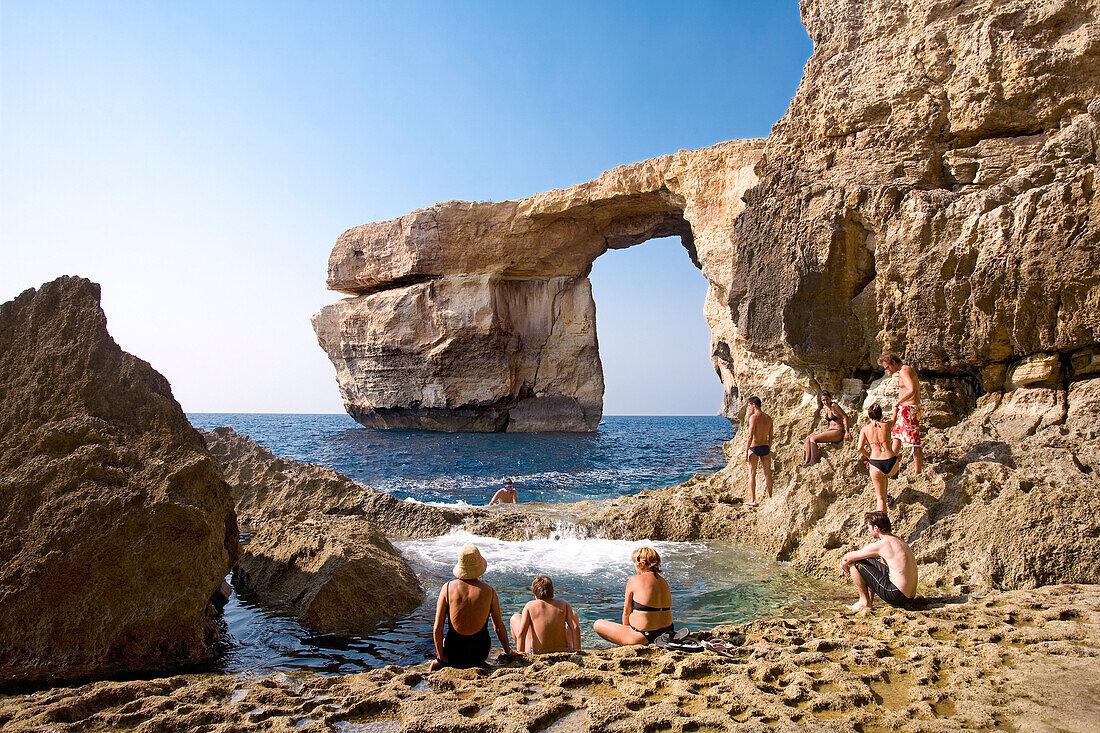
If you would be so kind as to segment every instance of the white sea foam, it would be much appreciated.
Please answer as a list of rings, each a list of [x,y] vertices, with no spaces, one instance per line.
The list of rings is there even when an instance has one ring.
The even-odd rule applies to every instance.
[[[488,573],[512,573],[524,575],[545,574],[555,577],[608,575],[626,577],[634,572],[629,556],[635,548],[644,545],[652,546],[665,558],[675,561],[708,549],[704,543],[635,542],[620,540],[571,536],[569,528],[563,524],[555,539],[534,539],[515,542],[480,536],[461,530],[435,538],[404,541],[396,543],[408,560],[432,576],[445,577],[449,575],[462,547],[467,544],[476,544],[488,564]]]

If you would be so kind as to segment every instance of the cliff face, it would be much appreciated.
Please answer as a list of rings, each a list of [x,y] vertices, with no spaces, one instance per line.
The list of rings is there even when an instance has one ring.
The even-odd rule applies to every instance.
[[[374,427],[488,431],[593,430],[602,413],[603,379],[595,330],[595,308],[587,275],[595,258],[609,249],[625,248],[661,236],[680,235],[689,255],[713,286],[715,304],[727,298],[733,220],[741,209],[741,193],[756,180],[752,171],[762,148],[762,141],[737,141],[612,169],[595,181],[517,201],[494,203],[447,202],[393,221],[360,226],[341,235],[329,260],[329,288],[354,295],[323,309],[312,318],[319,341],[333,362],[347,410],[358,422]],[[716,308],[715,323],[724,317]]]
[[[927,579],[940,586],[1016,587],[1077,579],[1100,580],[1100,559],[1094,547],[1100,521],[1096,428],[1100,358],[1100,211],[1094,191],[1100,123],[1100,29],[1097,2],[803,2],[803,19],[816,47],[786,116],[773,128],[733,234],[736,263],[728,301],[732,382],[741,398],[757,393],[776,419],[776,496],[759,514],[738,519],[732,533],[824,575],[859,537],[860,514],[873,508],[866,475],[852,446],[828,448],[822,465],[801,469],[803,437],[821,428],[814,393],[830,388],[858,417],[873,400],[890,408],[897,388],[874,364],[885,349],[898,352],[922,374],[927,470],[915,480],[909,470],[891,485],[894,521],[916,547]],[[744,444],[738,443],[727,469],[709,481],[712,495],[744,496]]]

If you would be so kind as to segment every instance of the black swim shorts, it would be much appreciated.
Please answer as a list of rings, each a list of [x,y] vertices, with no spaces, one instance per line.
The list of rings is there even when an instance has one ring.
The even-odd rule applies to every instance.
[[[889,569],[883,562],[873,559],[857,560],[854,564],[870,590],[890,605],[898,608],[909,609],[913,600],[903,594],[891,581],[889,575]]]
[[[756,455],[760,457],[766,456],[770,454],[770,446],[766,445],[759,446],[752,446],[748,449]]]

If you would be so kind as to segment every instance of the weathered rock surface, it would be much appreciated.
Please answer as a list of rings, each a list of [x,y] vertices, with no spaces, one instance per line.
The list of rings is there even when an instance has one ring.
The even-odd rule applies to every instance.
[[[267,605],[285,605],[308,627],[324,633],[369,633],[380,619],[403,616],[415,609],[423,599],[423,591],[413,571],[374,523],[362,517],[328,516],[295,521],[269,520],[243,545],[238,567],[239,579]]]
[[[312,320],[321,345],[331,357],[348,413],[370,427],[496,431],[593,430],[602,415],[603,381],[595,330],[595,308],[587,275],[595,258],[609,249],[629,247],[655,237],[680,235],[690,257],[719,292],[711,297],[718,303],[728,296],[732,222],[741,209],[741,193],[756,180],[753,171],[764,141],[727,142],[699,151],[677,153],[609,171],[595,181],[517,201],[494,203],[446,202],[392,221],[356,227],[340,237],[329,260],[329,288],[355,295],[321,310]]]
[[[265,447],[225,426],[202,432],[212,456],[217,460],[230,487],[241,525],[261,525],[269,520],[288,521],[328,515],[364,517],[379,525],[390,537],[411,538],[431,537],[447,533],[458,520],[458,514],[452,510],[407,502],[353,480],[328,467],[303,463],[275,456]]]
[[[995,593],[981,599],[955,599],[923,612],[881,611],[870,617],[843,617],[830,608],[811,618],[761,620],[739,627],[718,627],[711,634],[741,642],[729,660],[712,653],[684,654],[648,646],[542,655],[483,671],[447,669],[428,675],[425,664],[405,669],[390,666],[355,675],[277,674],[257,679],[221,676],[183,676],[149,681],[104,683],[0,699],[0,724],[7,730],[95,730],[131,726],[138,730],[268,731],[365,725],[371,730],[521,732],[536,730],[611,732],[706,730],[955,731],[995,729],[1097,731],[1100,690],[1100,587],[1060,586],[1036,590]]]
[[[208,615],[208,602],[237,558],[237,526],[226,482],[172,395],[168,381],[145,362],[121,350],[107,332],[98,285],[81,278],[63,277],[0,305],[0,559],[0,681],[80,678],[143,670],[160,670],[210,657],[217,627]]]
[[[892,405],[895,380],[877,381],[879,353],[896,350],[923,375],[926,473],[893,482],[895,523],[917,546],[924,576],[938,586],[1017,587],[1067,580],[1100,581],[1100,489],[1096,477],[1097,432],[1080,416],[1096,414],[1096,354],[1100,352],[1100,213],[1094,191],[1100,118],[1100,3],[1088,0],[1044,4],[979,0],[951,3],[891,0],[833,3],[805,1],[801,14],[816,47],[788,113],[773,129],[732,235],[735,253],[729,300],[727,399],[758,394],[776,419],[777,497],[733,533],[825,574],[856,535],[861,513],[870,507],[868,482],[853,449],[827,448],[824,465],[801,471],[802,441],[820,417],[814,394],[830,388],[857,414],[871,399]],[[710,485],[710,496],[744,496],[743,442]]]

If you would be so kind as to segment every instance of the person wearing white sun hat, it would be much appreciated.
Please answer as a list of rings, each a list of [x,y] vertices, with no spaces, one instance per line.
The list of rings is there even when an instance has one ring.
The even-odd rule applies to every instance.
[[[480,579],[488,565],[475,545],[466,545],[461,550],[459,559],[452,572],[456,579],[445,583],[439,593],[433,630],[436,658],[431,665],[432,671],[446,665],[463,668],[484,665],[491,647],[488,625],[490,618],[506,657],[512,654],[495,590]]]

